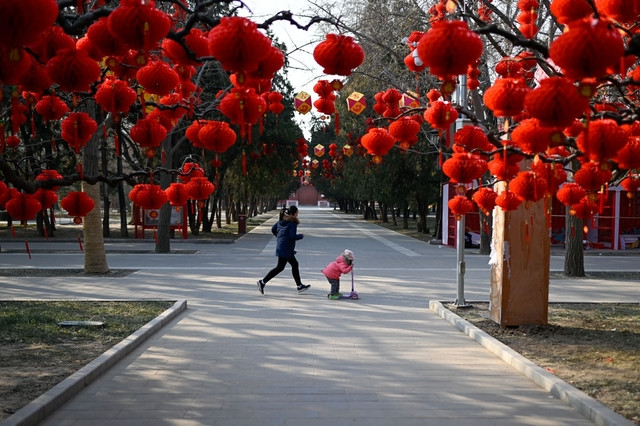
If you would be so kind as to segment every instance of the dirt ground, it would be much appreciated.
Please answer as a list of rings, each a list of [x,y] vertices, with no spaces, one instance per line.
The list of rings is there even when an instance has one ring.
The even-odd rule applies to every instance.
[[[456,309],[452,306],[446,306],[458,315],[508,346],[536,364],[637,424],[640,424],[640,304],[549,304],[549,324],[545,326],[523,326],[511,328],[502,328],[489,318],[488,303],[474,303],[472,308]]]

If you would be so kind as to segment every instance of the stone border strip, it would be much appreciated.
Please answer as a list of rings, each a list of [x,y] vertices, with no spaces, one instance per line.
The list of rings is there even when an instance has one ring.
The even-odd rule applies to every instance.
[[[429,309],[434,312],[493,353],[522,374],[550,393],[556,398],[568,404],[597,425],[604,426],[633,426],[633,423],[604,405],[535,364],[488,334],[444,307],[440,301],[429,301]]]
[[[0,422],[0,426],[11,426],[15,425],[26,426],[35,425],[43,420],[131,352],[152,335],[170,322],[187,309],[187,300],[177,300],[174,305],[92,361],[52,388],[4,420]]]

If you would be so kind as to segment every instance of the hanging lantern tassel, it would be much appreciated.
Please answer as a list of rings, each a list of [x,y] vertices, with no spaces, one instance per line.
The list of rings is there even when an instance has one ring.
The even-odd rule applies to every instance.
[[[158,242],[157,230],[155,227],[153,231],[154,241],[157,246]]]
[[[79,235],[77,239],[79,244],[79,248],[81,252],[83,252],[83,248],[82,239],[80,235]]]
[[[439,149],[438,156],[438,168],[441,169],[442,169],[443,161],[443,154],[442,149]]]
[[[242,165],[242,170],[243,176],[247,176],[247,166],[246,153],[243,149],[242,153],[242,157],[241,161]]]
[[[164,164],[166,163],[166,156],[164,148],[164,146],[161,152],[161,163]]]
[[[13,238],[16,238],[17,237],[15,229],[13,225],[11,227],[11,233]]]
[[[607,195],[608,185],[604,184],[601,188],[600,193],[600,201],[599,212],[601,215],[604,211],[605,203],[606,202],[605,198]]]
[[[121,150],[119,137],[117,132],[115,132],[114,135],[114,139],[115,147],[116,157],[120,157],[121,153]]]
[[[570,227],[570,234],[572,239],[575,238],[575,228],[573,224]]]
[[[29,259],[33,259],[32,258],[28,241],[29,240],[25,239],[25,245],[26,251],[28,255]]]

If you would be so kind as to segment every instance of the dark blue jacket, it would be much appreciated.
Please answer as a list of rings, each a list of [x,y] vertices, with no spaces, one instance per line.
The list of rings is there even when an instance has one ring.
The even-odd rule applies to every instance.
[[[278,257],[289,258],[293,257],[296,253],[295,248],[296,241],[303,238],[303,234],[297,234],[298,219],[294,216],[285,215],[283,219],[274,224],[271,230],[273,234],[277,238],[276,249],[276,254]]]

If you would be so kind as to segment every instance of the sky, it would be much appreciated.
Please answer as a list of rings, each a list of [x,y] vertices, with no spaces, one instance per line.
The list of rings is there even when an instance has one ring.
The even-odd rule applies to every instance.
[[[296,94],[301,91],[309,93],[315,99],[313,87],[318,79],[327,78],[322,72],[322,68],[317,65],[312,54],[315,47],[322,39],[316,35],[314,30],[304,31],[298,29],[284,20],[273,24],[271,29],[279,40],[287,45],[289,63],[288,76]],[[305,14],[305,10],[310,8],[309,2],[305,0],[292,1],[284,0],[243,0],[252,13],[242,11],[241,15],[249,17],[256,22],[260,23],[281,11],[291,11],[294,15]],[[310,119],[315,112],[311,112],[304,115],[296,112],[296,118],[298,122],[305,130],[305,134],[308,135],[308,128]],[[307,24],[308,18],[293,16],[300,24]]]

